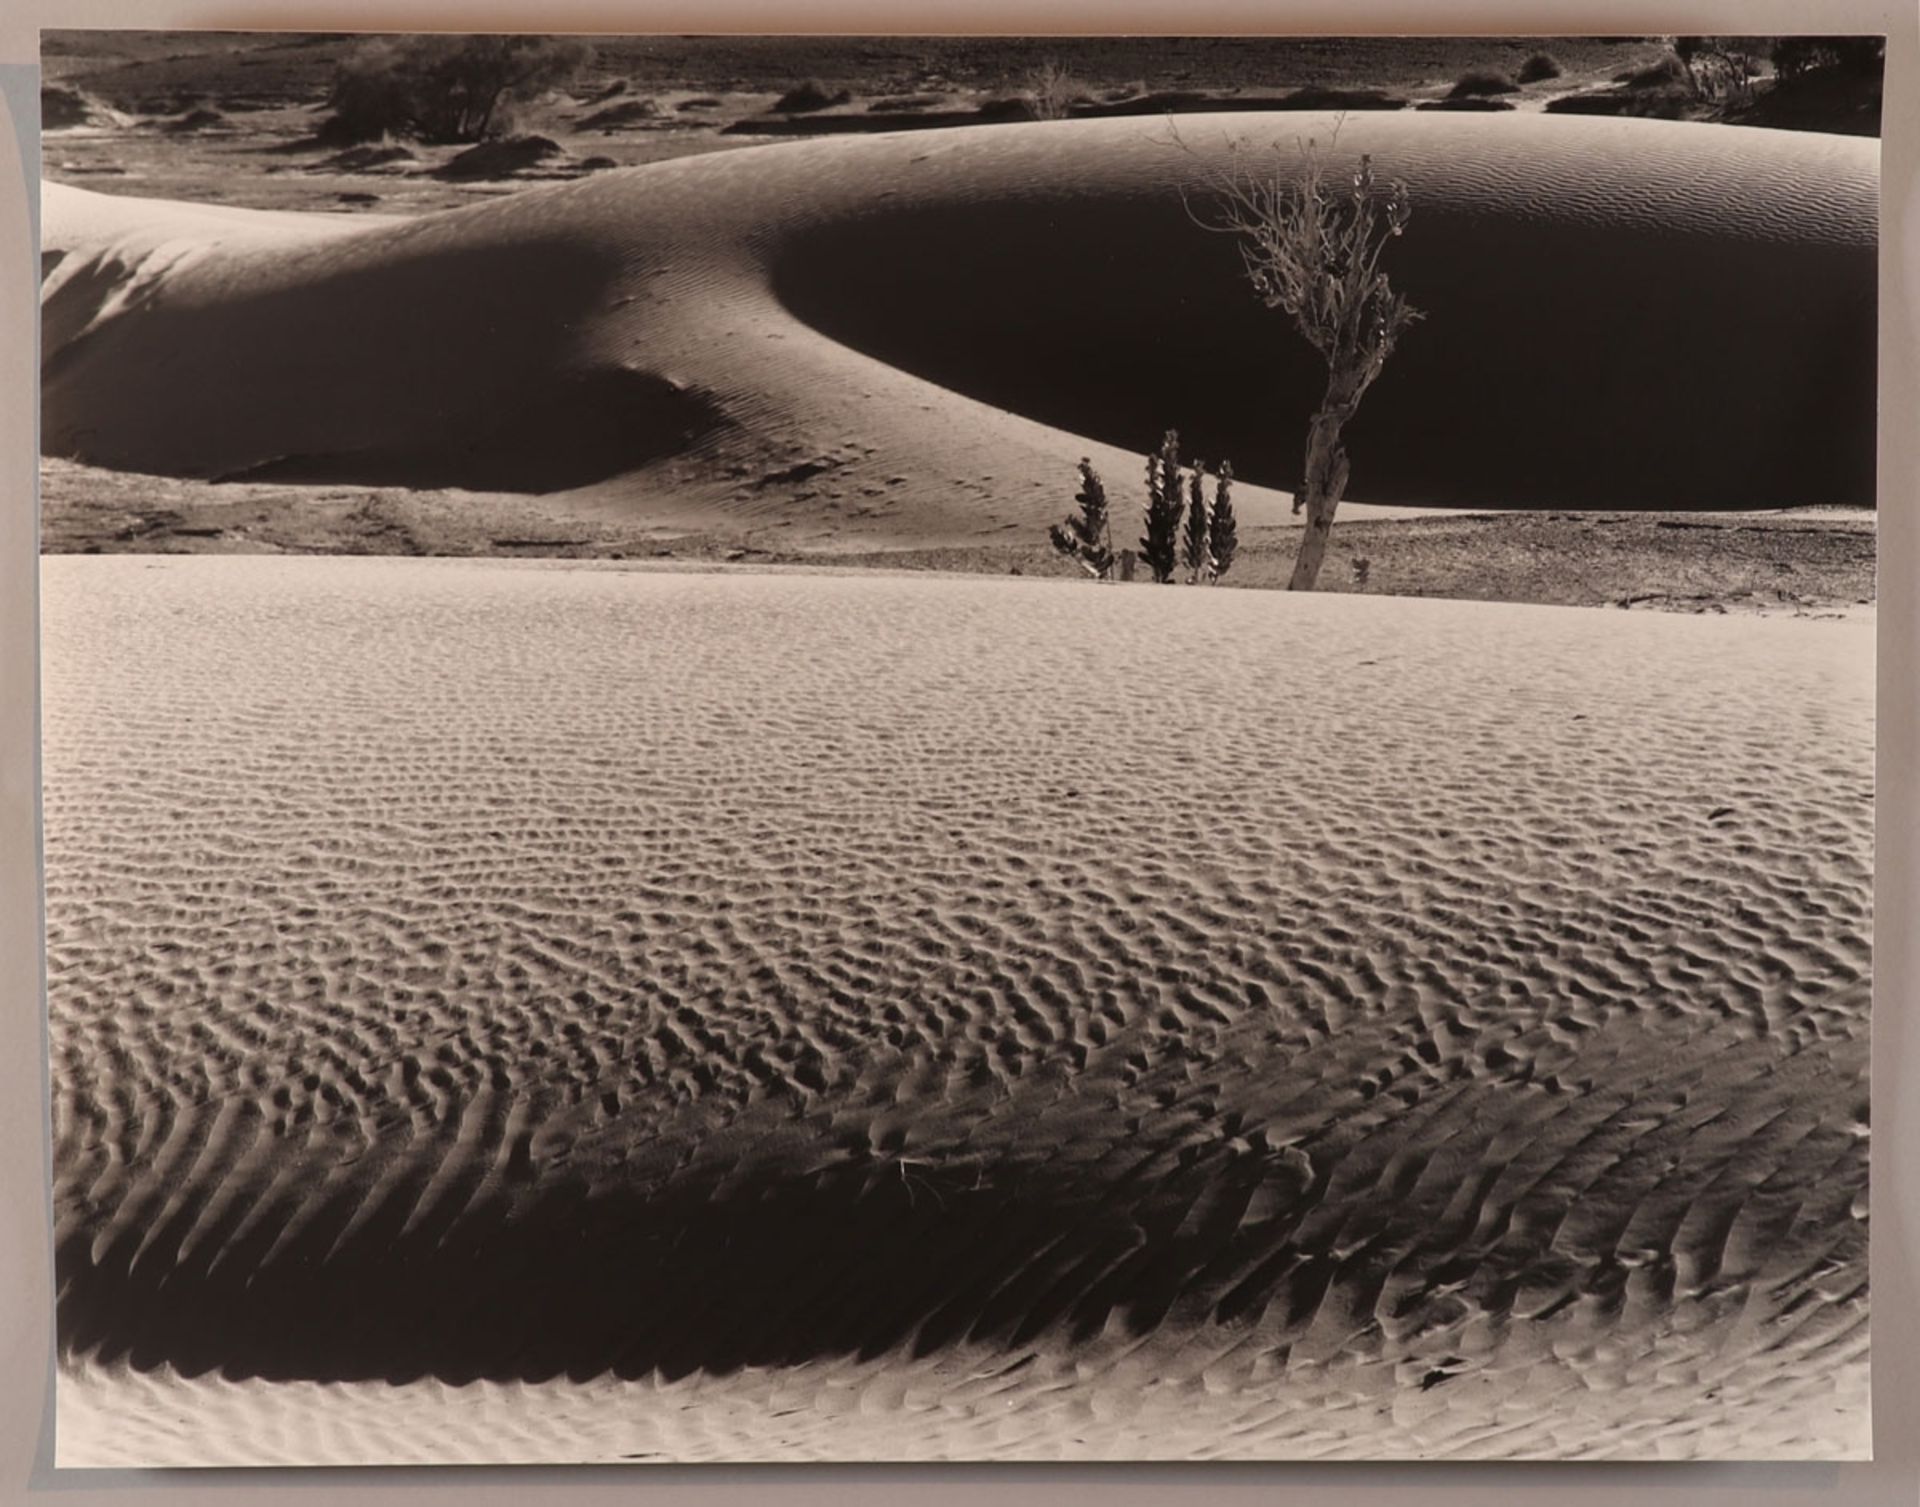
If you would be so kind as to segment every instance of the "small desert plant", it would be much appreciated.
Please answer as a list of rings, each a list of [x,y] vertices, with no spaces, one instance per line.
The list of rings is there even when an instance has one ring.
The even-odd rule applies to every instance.
[[[1449,98],[1485,97],[1515,92],[1518,86],[1503,74],[1485,70],[1468,72],[1456,82],[1449,94]]]
[[[1335,513],[1349,477],[1349,460],[1340,436],[1407,328],[1421,316],[1379,268],[1386,244],[1403,233],[1411,214],[1410,194],[1404,183],[1379,184],[1371,157],[1364,154],[1345,181],[1335,180],[1311,139],[1301,146],[1302,164],[1295,179],[1255,164],[1242,144],[1234,144],[1229,167],[1211,180],[1218,206],[1207,216],[1192,214],[1202,228],[1234,234],[1239,239],[1243,266],[1255,293],[1268,308],[1283,311],[1327,364],[1327,387],[1309,426],[1302,480],[1293,507],[1308,514],[1288,589],[1312,590],[1318,579]]]
[[[1049,538],[1056,551],[1075,560],[1096,579],[1110,579],[1115,565],[1108,504],[1104,488],[1089,459],[1083,458],[1079,463],[1081,487],[1075,498],[1080,511],[1050,529]]]
[[[1190,584],[1206,584],[1215,574],[1210,545],[1210,514],[1204,491],[1204,462],[1195,461],[1189,480],[1187,509],[1182,540],[1182,560]]]
[[[1231,501],[1232,466],[1223,460],[1219,471],[1209,523],[1209,546],[1215,578],[1223,577],[1230,568],[1237,550],[1237,523]]]
[[[1522,85],[1561,77],[1563,70],[1558,61],[1550,54],[1542,52],[1531,55],[1522,65],[1515,76]]]
[[[1148,456],[1147,467],[1148,498],[1145,515],[1145,531],[1140,541],[1140,554],[1159,583],[1171,582],[1178,565],[1180,526],[1185,504],[1181,478],[1177,431],[1168,430],[1158,451]]]
[[[1188,572],[1188,580],[1195,584],[1211,584],[1227,572],[1237,548],[1237,524],[1231,504],[1232,464],[1223,461],[1217,476],[1211,504],[1204,493],[1205,462],[1195,461],[1189,478],[1187,508],[1183,537],[1183,562]]]

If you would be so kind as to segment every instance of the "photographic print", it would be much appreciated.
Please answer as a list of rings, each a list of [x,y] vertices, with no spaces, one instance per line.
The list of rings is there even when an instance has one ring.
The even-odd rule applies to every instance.
[[[1867,1150],[1873,846],[1876,353],[1881,37],[709,37],[60,31],[43,33],[41,478],[44,839],[61,1466],[1147,1459],[1859,1460],[1870,1452]]]

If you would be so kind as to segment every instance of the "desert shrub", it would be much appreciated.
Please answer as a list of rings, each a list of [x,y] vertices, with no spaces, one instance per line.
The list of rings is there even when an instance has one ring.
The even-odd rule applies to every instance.
[[[589,48],[576,40],[531,36],[424,36],[404,39],[378,39],[361,46],[339,66],[328,101],[332,116],[320,134],[327,139],[344,143],[407,135],[431,143],[479,142],[501,127],[508,102],[529,99],[572,78],[589,59]]]
[[[1111,533],[1109,506],[1103,486],[1089,459],[1083,458],[1079,463],[1081,486],[1075,498],[1079,511],[1050,529],[1049,538],[1056,551],[1074,560],[1097,579],[1110,579],[1115,562]]]
[[[456,155],[437,170],[435,176],[445,179],[487,179],[508,177],[562,154],[562,149],[551,139],[539,136],[522,136],[496,139],[480,143]]]
[[[1075,499],[1079,510],[1048,530],[1051,546],[1100,580],[1112,579],[1117,567],[1122,580],[1132,581],[1136,558],[1145,560],[1156,582],[1169,583],[1183,564],[1190,582],[1206,584],[1225,574],[1237,550],[1237,526],[1231,503],[1232,467],[1222,463],[1210,505],[1205,493],[1206,466],[1197,460],[1183,482],[1177,431],[1167,430],[1159,449],[1148,457],[1145,531],[1138,550],[1113,551],[1109,503],[1104,488],[1089,459],[1079,461],[1081,487]]]
[[[1495,71],[1470,71],[1461,77],[1449,92],[1449,99],[1481,98],[1515,92],[1519,86],[1505,75]]]
[[[1551,54],[1542,52],[1531,55],[1522,65],[1515,76],[1522,85],[1561,77],[1563,71],[1561,66]]]
[[[1035,119],[1052,120],[1066,118],[1075,104],[1089,101],[1091,97],[1087,88],[1055,59],[1046,59],[1027,76],[1025,95],[1029,111]]]
[[[1633,89],[1664,89],[1690,86],[1689,73],[1682,61],[1677,55],[1669,54],[1645,67],[1616,76],[1614,81]]]
[[[1416,107],[1420,111],[1483,113],[1506,112],[1514,110],[1515,106],[1510,101],[1499,99],[1469,97],[1458,99],[1449,98],[1440,100],[1423,102]]]
[[[580,131],[598,130],[609,134],[620,127],[636,121],[654,119],[660,112],[657,102],[651,98],[635,98],[624,100],[594,112],[579,122]]]
[[[1211,580],[1214,573],[1210,544],[1210,514],[1204,491],[1204,462],[1195,460],[1189,480],[1187,508],[1182,536],[1182,561],[1191,583],[1200,584]]]
[[[1557,114],[1680,119],[1693,113],[1692,97],[1684,91],[1659,91],[1626,89],[1589,91],[1549,100],[1545,107],[1546,112]]]
[[[1753,102],[1737,101],[1728,118],[1755,125],[1879,136],[1883,88],[1882,38],[1826,37],[1775,39],[1772,53],[1776,77],[1765,88],[1755,88]]]
[[[852,97],[851,92],[845,88],[831,94],[822,82],[816,79],[809,79],[791,88],[778,99],[772,107],[773,111],[785,113],[805,113],[848,103]]]
[[[1237,552],[1237,522],[1231,502],[1231,485],[1233,477],[1231,463],[1223,461],[1218,474],[1209,520],[1209,548],[1215,578],[1223,577],[1228,571]]]
[[[1885,37],[1861,36],[1827,36],[1823,37],[1781,37],[1773,39],[1769,51],[1776,75],[1784,81],[1829,68],[1837,68],[1856,73],[1877,72],[1884,58]]]
[[[1407,100],[1376,89],[1343,89],[1308,85],[1296,90],[1273,104],[1275,108],[1309,110],[1353,111],[1358,110],[1397,110],[1406,107]]]
[[[1171,429],[1166,432],[1159,450],[1148,456],[1147,464],[1147,500],[1143,532],[1139,545],[1140,556],[1148,565],[1156,582],[1165,583],[1172,580],[1178,566],[1181,519],[1185,510],[1177,432]]]
[[[97,105],[91,98],[75,88],[65,85],[44,85],[40,92],[41,125],[44,130],[64,129],[90,124],[96,117]]]
[[[1759,73],[1758,60],[1751,48],[1756,39],[1724,36],[1676,36],[1672,43],[1673,53],[1684,69],[1688,86],[1696,97],[1709,100],[1744,99],[1750,95],[1752,79]]]

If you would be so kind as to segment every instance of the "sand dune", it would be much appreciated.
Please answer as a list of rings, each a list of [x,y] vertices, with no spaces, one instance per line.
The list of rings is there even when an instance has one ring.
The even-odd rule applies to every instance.
[[[132,558],[46,561],[46,814],[63,1460],[414,1458],[441,1418],[489,1458],[1029,1455],[1855,1455],[1865,1450],[1866,1073],[1872,768],[1871,625],[1595,615],[1577,610],[946,578],[670,574],[562,565]]]
[[[44,439],[47,452],[126,470],[578,492],[575,503],[695,526],[766,526],[806,538],[927,543],[1031,532],[1064,511],[1077,456],[1090,453],[1120,487],[1166,425],[1253,481],[1284,489],[1318,384],[1304,348],[1251,301],[1229,240],[1193,228],[1179,193],[1220,156],[1227,133],[1273,134],[1272,116],[1214,117],[1182,126],[1195,156],[1169,145],[1163,120],[1056,122],[789,144],[653,165],[402,222],[216,212],[46,187]],[[1397,276],[1430,318],[1410,335],[1352,431],[1356,501],[1415,505],[1736,507],[1872,501],[1877,145],[1869,140],[1643,121],[1426,115],[1348,119],[1339,142],[1414,184],[1415,222],[1393,253]],[[1252,522],[1280,517],[1279,495],[1247,488]],[[1327,136],[1333,118],[1300,115],[1284,130]]]

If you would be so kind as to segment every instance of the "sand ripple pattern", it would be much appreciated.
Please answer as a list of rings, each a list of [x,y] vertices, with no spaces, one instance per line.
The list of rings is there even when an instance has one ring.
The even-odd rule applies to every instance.
[[[489,1450],[741,1458],[806,1454],[1853,1454],[1863,1450],[1871,777],[1871,626],[1598,614],[1581,610],[946,578],[686,574],[488,563],[119,558],[45,562],[46,814],[60,1336],[69,1365],[227,1413],[241,1384],[389,1383],[430,1413],[436,1398],[545,1397],[551,1435],[500,1433]],[[100,1448],[168,1450],[164,1411]],[[362,1409],[370,1450],[414,1457]]]

